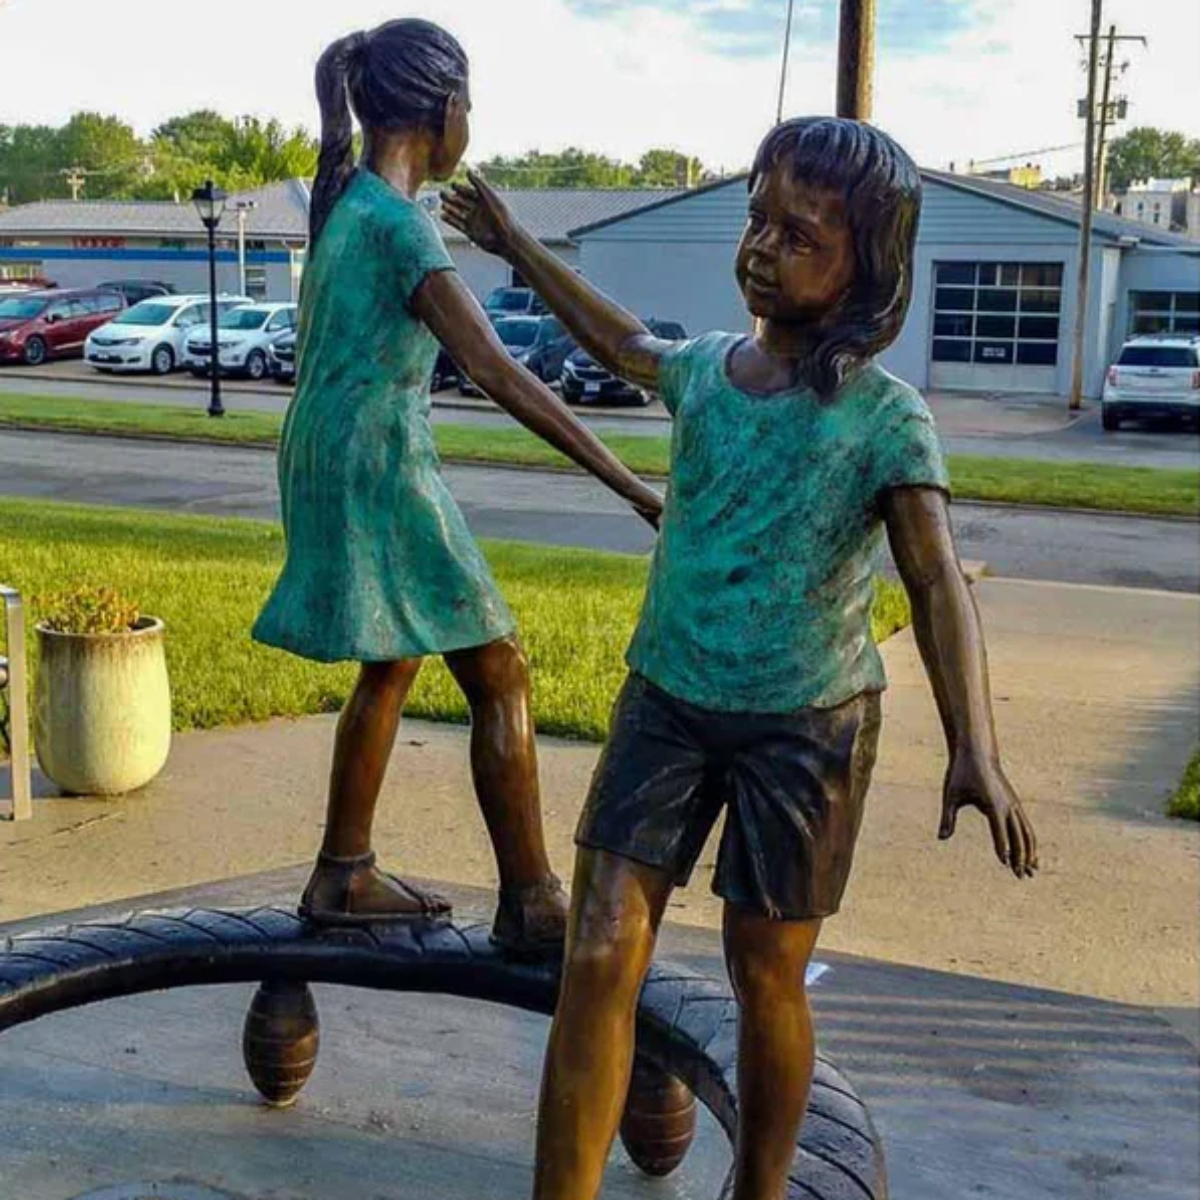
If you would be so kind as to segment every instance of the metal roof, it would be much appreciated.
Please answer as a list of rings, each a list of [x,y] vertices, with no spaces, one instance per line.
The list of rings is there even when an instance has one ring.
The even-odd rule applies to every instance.
[[[204,234],[191,199],[184,202],[162,201],[84,201],[52,200],[17,206],[0,212],[0,236],[62,235],[67,236],[102,235],[117,236],[200,237]],[[235,201],[253,201],[256,207],[247,213],[246,229],[249,238],[303,241],[307,230],[308,189],[302,180],[290,180],[231,195],[220,229],[226,236],[237,227],[231,210]]]
[[[202,238],[203,232],[191,202],[83,201],[53,200],[24,205],[0,212],[0,236],[77,236],[92,235]],[[616,217],[652,203],[687,193],[681,189],[513,189],[500,192],[521,224],[540,240],[550,243],[569,243],[571,229]],[[247,215],[247,235],[252,238],[303,241],[307,231],[310,194],[306,180],[293,179],[229,197],[230,207],[237,200],[253,200],[257,206]],[[464,242],[463,236],[446,225],[440,225],[447,242]],[[228,209],[220,230],[226,236],[237,227]],[[421,193],[422,201],[436,198],[436,188]]]
[[[923,181],[947,186],[1078,227],[1082,218],[1081,204],[1048,192],[1026,189],[1004,182],[922,168],[920,172]],[[1098,210],[1093,215],[1093,236],[1114,240],[1131,237],[1148,244],[1192,250],[1200,250],[1200,240],[1183,234],[1168,232],[1143,223]],[[589,224],[575,227],[570,231],[572,238],[583,236],[633,216],[667,206],[714,189],[738,183],[745,184],[749,174],[742,173],[703,187],[660,196],[643,203],[640,207],[599,219]]]
[[[1043,216],[1078,227],[1082,219],[1082,202],[1065,198],[1052,192],[1022,188],[1006,182],[925,169],[921,169],[922,178],[927,182],[934,182],[1030,211]],[[1192,249],[1200,248],[1200,239],[1183,234],[1170,232],[1127,218],[1096,210],[1093,214],[1093,233],[1112,240],[1132,237],[1149,244]]]

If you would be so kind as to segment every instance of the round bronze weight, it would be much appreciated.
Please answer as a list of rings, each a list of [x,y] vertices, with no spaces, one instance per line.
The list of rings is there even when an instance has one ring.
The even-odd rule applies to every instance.
[[[276,980],[264,982],[257,991],[247,1014],[243,1035],[243,1052],[245,1064],[252,1081],[266,1103],[273,1107],[283,1108],[293,1104],[312,1073],[319,1049],[319,1020],[312,992],[306,983]]]
[[[696,1099],[687,1086],[640,1056],[635,1062],[620,1128],[621,1139],[631,1159],[645,1174],[656,1177],[667,1176],[682,1163],[693,1141],[696,1125]]]

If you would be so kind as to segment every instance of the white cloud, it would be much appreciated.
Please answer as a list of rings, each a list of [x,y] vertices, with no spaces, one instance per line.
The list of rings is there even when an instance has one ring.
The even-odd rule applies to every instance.
[[[631,159],[651,145],[673,145],[730,169],[746,162],[774,114],[779,54],[737,58],[731,41],[716,47],[694,16],[652,8],[625,9],[599,20],[577,15],[561,0],[423,0],[419,13],[452,28],[468,48],[474,67],[475,133],[472,157],[576,144]],[[291,0],[209,0],[204,10],[171,8],[156,0],[11,0],[0,12],[4,67],[0,75],[0,122],[62,121],[80,107],[119,113],[144,132],[166,117],[196,107],[279,116],[289,123],[316,124],[310,77],[317,54],[333,36],[395,16],[393,0],[340,0],[337,5],[306,6]],[[1084,84],[1072,35],[1083,30],[1087,5],[1080,0],[993,0],[986,25],[957,35],[935,54],[879,54],[876,118],[929,166],[1083,140],[1073,111]],[[1200,136],[1200,76],[1193,59],[1200,40],[1200,5],[1194,0],[1108,0],[1106,10],[1122,29],[1150,36],[1150,51],[1129,50],[1133,66],[1125,80],[1133,122],[1173,126]],[[832,49],[812,42],[802,19],[797,24],[787,105],[789,113],[831,111],[835,84]],[[750,0],[699,0],[710,10],[749,12]],[[1064,169],[1080,155],[1061,155]],[[815,9],[799,0],[799,16]]]

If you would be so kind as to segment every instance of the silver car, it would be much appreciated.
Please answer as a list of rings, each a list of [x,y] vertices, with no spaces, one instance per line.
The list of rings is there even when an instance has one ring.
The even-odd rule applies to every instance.
[[[1118,430],[1124,419],[1181,418],[1194,423],[1200,418],[1200,335],[1182,334],[1162,334],[1135,337],[1125,343],[1115,363],[1109,368],[1102,396],[1102,424],[1105,431]]]

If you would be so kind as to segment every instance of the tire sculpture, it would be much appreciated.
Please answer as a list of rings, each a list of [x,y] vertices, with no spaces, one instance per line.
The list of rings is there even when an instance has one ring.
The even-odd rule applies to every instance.
[[[486,925],[391,926],[346,931],[314,930],[289,909],[266,907],[241,910],[199,909],[137,913],[121,920],[83,924],[0,939],[0,1030],[89,1003],[163,988],[260,981],[244,1029],[243,1050],[250,1076],[267,1103],[280,1107],[294,1102],[316,1063],[319,1025],[309,981],[406,992],[451,994],[550,1015],[557,995],[557,967],[514,962],[492,947]],[[667,1174],[683,1161],[694,1131],[694,1097],[708,1108],[731,1140],[736,1132],[737,1005],[725,985],[665,961],[651,968],[637,1011],[638,1058],[621,1132],[632,1160],[649,1174]],[[864,1104],[834,1066],[819,1057],[808,1113],[797,1145],[788,1200],[886,1200],[887,1190],[880,1142]]]

